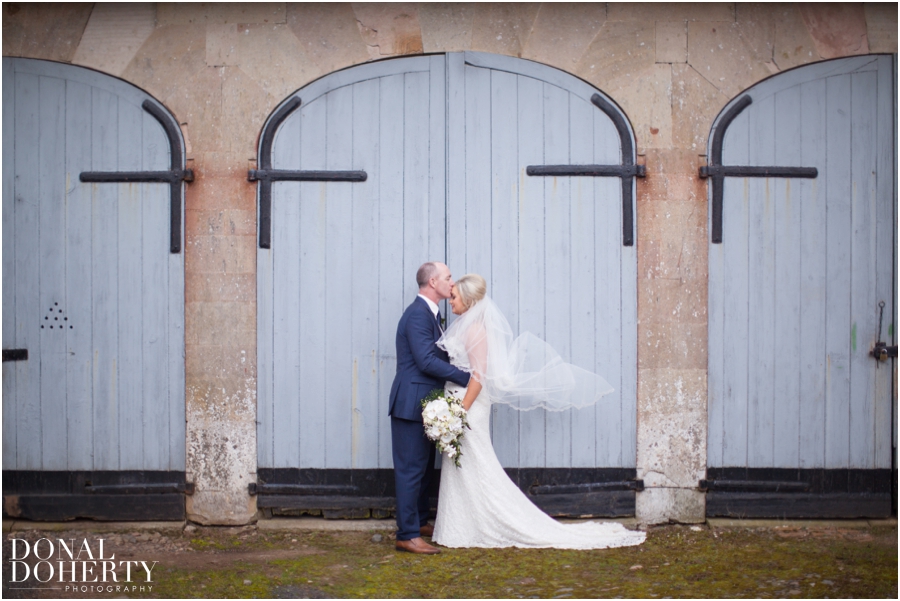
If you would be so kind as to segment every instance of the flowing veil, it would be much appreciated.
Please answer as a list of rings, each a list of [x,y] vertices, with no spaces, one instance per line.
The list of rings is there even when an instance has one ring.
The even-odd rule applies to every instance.
[[[608,382],[600,376],[581,368],[564,362],[552,347],[529,332],[524,332],[514,340],[510,324],[490,297],[486,296],[454,321],[436,344],[448,352],[452,364],[473,375],[481,383],[491,402],[505,404],[522,411],[540,408],[552,411],[586,407],[614,391]]]

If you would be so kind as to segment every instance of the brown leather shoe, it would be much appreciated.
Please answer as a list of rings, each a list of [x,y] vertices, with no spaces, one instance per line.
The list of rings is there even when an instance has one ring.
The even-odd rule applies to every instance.
[[[434,531],[434,526],[430,524],[426,523],[426,524],[420,527],[420,532],[421,536],[433,537]]]
[[[440,549],[427,544],[422,538],[418,537],[413,539],[405,541],[397,540],[395,546],[396,550],[419,554],[433,555],[440,553]]]

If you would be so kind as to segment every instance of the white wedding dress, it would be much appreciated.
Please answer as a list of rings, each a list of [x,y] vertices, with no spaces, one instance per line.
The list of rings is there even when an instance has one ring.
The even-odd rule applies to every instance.
[[[632,531],[615,522],[559,523],[533,504],[505,473],[494,451],[490,437],[491,389],[511,405],[523,409],[552,406],[561,410],[567,402],[593,395],[598,397],[613,390],[603,379],[590,373],[591,379],[577,375],[579,394],[573,395],[571,387],[560,389],[559,381],[573,377],[559,378],[559,367],[577,369],[561,362],[556,357],[530,371],[521,369],[528,361],[508,361],[516,344],[512,341],[507,322],[487,297],[467,312],[449,328],[438,344],[447,350],[454,365],[467,371],[480,373],[484,388],[468,411],[469,430],[465,430],[461,446],[460,468],[444,454],[442,462],[438,507],[433,539],[436,543],[449,547],[499,547],[593,549],[638,545],[645,540],[646,534],[640,531]],[[446,390],[462,400],[467,390],[448,382]],[[546,345],[540,341],[528,347],[531,358]],[[469,316],[476,307],[479,312]],[[535,380],[543,383],[536,387]]]

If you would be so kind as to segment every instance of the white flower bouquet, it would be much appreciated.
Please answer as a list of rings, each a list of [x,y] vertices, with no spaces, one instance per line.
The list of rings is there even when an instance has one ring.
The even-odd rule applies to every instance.
[[[456,466],[460,468],[461,442],[465,428],[470,428],[467,422],[467,416],[461,400],[441,389],[435,389],[422,400],[423,413],[423,423],[426,435],[430,440],[434,441],[439,452],[446,453],[448,457],[453,459]]]

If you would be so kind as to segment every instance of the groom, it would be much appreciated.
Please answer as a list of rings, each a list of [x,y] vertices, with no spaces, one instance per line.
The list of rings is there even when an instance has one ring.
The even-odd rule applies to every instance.
[[[439,550],[425,542],[420,536],[431,536],[433,529],[428,523],[429,511],[428,487],[434,472],[435,445],[426,438],[422,421],[421,400],[435,388],[443,388],[447,380],[467,387],[470,375],[448,364],[448,354],[435,345],[442,333],[438,302],[450,297],[453,282],[449,268],[441,262],[427,262],[419,268],[416,275],[419,293],[400,319],[396,336],[397,372],[391,388],[389,414],[391,418],[393,460],[396,490],[397,550],[426,554],[437,554]]]

